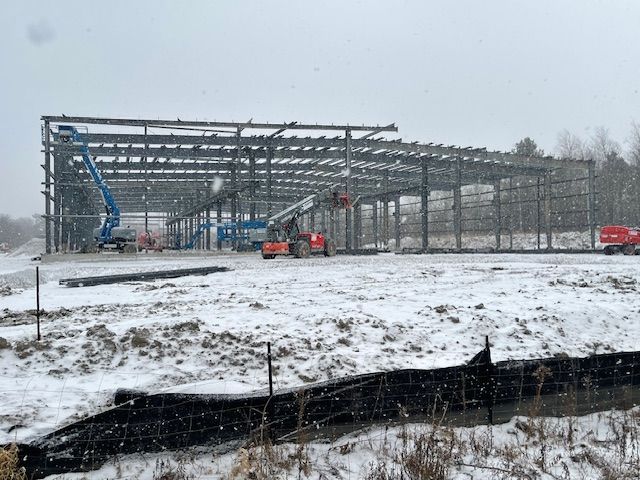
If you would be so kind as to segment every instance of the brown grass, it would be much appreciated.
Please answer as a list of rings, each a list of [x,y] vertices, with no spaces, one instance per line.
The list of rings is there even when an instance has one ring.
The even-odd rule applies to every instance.
[[[19,467],[18,449],[16,444],[14,443],[0,449],[0,480],[26,480],[26,473],[24,467]]]

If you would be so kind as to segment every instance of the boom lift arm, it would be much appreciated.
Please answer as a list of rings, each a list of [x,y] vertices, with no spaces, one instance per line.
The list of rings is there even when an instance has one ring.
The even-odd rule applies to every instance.
[[[96,230],[95,236],[98,243],[101,246],[114,243],[113,233],[115,228],[119,227],[120,223],[120,210],[109,188],[90,154],[89,147],[76,127],[61,124],[58,128],[58,137],[60,142],[79,146],[81,155],[86,169],[89,173],[101,194],[105,208],[106,216],[100,228]],[[127,230],[131,232],[123,232],[127,237],[132,235],[132,239],[126,239],[121,243],[135,243],[135,231],[132,229],[118,229],[121,230]],[[121,246],[120,242],[116,242],[119,250]]]
[[[290,206],[284,210],[272,216],[268,219],[268,223],[275,226],[279,225],[286,234],[288,238],[295,238],[299,232],[298,219],[303,215],[327,203],[331,204],[335,208],[340,207],[351,208],[347,194],[339,194],[335,191],[321,191],[306,197],[300,201]]]
[[[323,233],[307,232],[301,232],[298,221],[301,216],[325,204],[329,204],[333,208],[351,208],[348,194],[340,194],[334,190],[325,190],[314,194],[310,195],[268,219],[267,240],[262,246],[262,255],[264,259],[272,259],[279,255],[294,255],[299,258],[304,258],[313,253],[321,253],[328,257],[336,254],[336,242],[326,237]]]

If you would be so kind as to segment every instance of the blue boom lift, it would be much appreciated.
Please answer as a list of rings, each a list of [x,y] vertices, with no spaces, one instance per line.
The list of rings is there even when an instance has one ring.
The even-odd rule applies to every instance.
[[[94,238],[99,249],[114,249],[121,252],[132,253],[136,252],[136,230],[128,227],[120,227],[120,211],[112,194],[90,154],[88,146],[76,127],[60,125],[58,129],[58,138],[61,143],[78,145],[85,166],[102,195],[106,216],[100,228],[94,229]]]

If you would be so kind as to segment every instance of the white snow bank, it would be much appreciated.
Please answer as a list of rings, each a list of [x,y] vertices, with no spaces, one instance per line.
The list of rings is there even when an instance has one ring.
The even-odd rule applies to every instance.
[[[33,238],[17,248],[8,254],[8,257],[31,257],[40,255],[44,253],[46,249],[46,244],[45,239]]]

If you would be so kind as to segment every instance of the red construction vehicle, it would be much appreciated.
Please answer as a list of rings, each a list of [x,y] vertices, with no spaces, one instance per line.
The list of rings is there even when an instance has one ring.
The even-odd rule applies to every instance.
[[[604,248],[605,255],[612,255],[616,253],[622,253],[626,255],[633,255],[639,252],[636,248],[636,245],[640,244],[640,229],[623,226],[605,226],[601,228],[600,237],[600,243],[607,244]]]
[[[336,245],[335,241],[326,237],[322,233],[306,232],[300,231],[298,220],[302,215],[322,205],[328,204],[333,208],[352,208],[347,195],[329,191],[311,195],[268,219],[268,223],[266,240],[262,246],[262,258],[271,259],[278,255],[293,255],[298,258],[305,258],[313,254],[322,254],[326,256],[336,256]]]
[[[163,248],[162,238],[158,232],[150,232],[146,231],[141,233],[138,237],[138,251],[148,250],[162,252]]]

